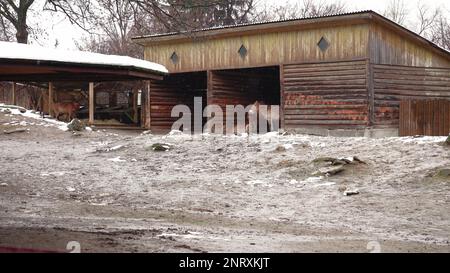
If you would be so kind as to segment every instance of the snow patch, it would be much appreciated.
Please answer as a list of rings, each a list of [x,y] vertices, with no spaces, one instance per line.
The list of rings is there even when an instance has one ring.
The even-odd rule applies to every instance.
[[[40,174],[40,175],[44,177],[53,176],[61,176],[65,175],[65,172],[59,171],[61,172],[47,172],[49,173],[44,172]]]
[[[443,142],[445,141],[447,137],[443,137],[427,136],[422,136],[418,137],[406,137],[396,138],[405,143],[421,144],[432,143],[438,143]]]
[[[13,125],[17,124],[21,126],[34,125],[42,126],[47,127],[52,126],[56,127],[61,130],[66,131],[68,130],[67,125],[67,123],[52,119],[46,118],[42,118],[40,114],[34,113],[30,110],[28,110],[24,113],[22,113],[17,109],[11,109],[11,115],[18,115],[29,118],[35,119],[41,121],[40,123],[30,123],[25,121],[21,121],[20,123],[16,122],[12,122],[9,124]]]
[[[122,160],[120,156],[117,157],[108,159],[108,161],[117,162],[125,162],[127,161],[123,159]]]

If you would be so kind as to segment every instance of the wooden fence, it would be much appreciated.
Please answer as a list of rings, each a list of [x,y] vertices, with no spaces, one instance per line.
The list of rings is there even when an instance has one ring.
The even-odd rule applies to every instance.
[[[399,133],[400,136],[428,135],[429,136],[447,136],[450,132],[450,100],[406,100],[400,102]]]

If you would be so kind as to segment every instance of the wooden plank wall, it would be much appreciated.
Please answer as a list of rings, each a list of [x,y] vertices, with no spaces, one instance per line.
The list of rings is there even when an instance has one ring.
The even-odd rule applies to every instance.
[[[203,97],[203,105],[206,105],[207,86],[206,85],[206,72],[200,72],[198,73],[189,73],[175,74],[168,76],[162,81],[151,81],[150,86],[150,110],[151,130],[158,132],[165,132],[170,131],[172,125],[178,118],[171,118],[171,112],[173,107],[179,104],[190,106],[192,114],[194,112],[193,105],[195,96],[199,96]]]
[[[332,129],[343,128],[351,128],[367,126],[370,123],[368,118],[369,104],[367,86],[367,60],[359,61],[347,61],[343,62],[284,65],[283,70],[283,85],[285,129],[294,129],[300,127],[319,126]]]
[[[374,84],[374,102],[375,106],[374,117],[374,125],[383,126],[388,126],[397,127],[399,124],[399,111],[400,101],[405,100],[442,99],[450,99],[450,69],[429,68],[419,67],[393,66],[391,65],[372,65]]]
[[[290,30],[275,32],[256,31],[247,35],[237,35],[233,37],[216,38],[215,36],[202,39],[194,39],[183,42],[172,42],[156,44],[150,44],[145,47],[145,60],[163,64],[171,73],[210,70],[233,69],[278,65],[284,63],[293,63],[347,59],[368,58],[368,52],[369,24],[358,24],[339,25],[324,27],[319,24],[307,29],[301,29],[294,27]],[[323,36],[329,43],[329,48],[323,53],[317,45]],[[242,44],[248,49],[248,55],[243,59],[237,52]],[[180,60],[174,63],[169,59],[175,51]]]
[[[247,106],[254,103],[256,100],[263,101],[267,104],[272,104],[279,105],[280,101],[280,96],[279,73],[278,67],[274,67],[270,68],[262,68],[233,70],[211,71],[209,81],[208,104],[213,104],[221,106],[225,110],[225,105],[240,105]]]
[[[399,127],[399,136],[405,136],[423,135],[434,136],[447,136],[450,132],[450,100],[406,100],[400,102],[400,114],[399,118],[400,122]]]
[[[450,68],[450,63],[449,58],[446,58],[430,49],[430,48],[418,43],[380,25],[376,24],[370,24],[370,46],[369,46],[371,62],[379,64],[429,67],[437,67]]]
[[[27,86],[21,85],[16,85],[16,105],[29,109],[33,108],[32,107],[32,103],[31,99],[32,97],[37,100],[40,96],[42,90],[36,87]],[[12,84],[4,82],[0,84],[0,103],[9,104],[13,104],[12,99]]]
[[[9,104],[11,103],[11,91],[12,87],[10,83],[2,82],[0,82],[0,103]]]

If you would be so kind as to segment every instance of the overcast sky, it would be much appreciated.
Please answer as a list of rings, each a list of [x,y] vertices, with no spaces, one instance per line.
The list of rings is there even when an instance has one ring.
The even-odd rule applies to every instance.
[[[45,0],[37,0],[33,7],[33,18],[31,18],[31,24],[39,24],[41,28],[46,29],[47,35],[41,36],[39,43],[45,46],[54,47],[56,43],[58,39],[58,48],[65,49],[76,49],[75,42],[83,36],[84,32],[77,27],[72,25],[61,15],[55,15],[51,16],[52,13],[42,12],[43,4]],[[392,0],[341,0],[340,2],[345,3],[348,9],[352,11],[369,10],[373,10],[382,14],[388,4]],[[419,1],[426,1],[424,0],[404,0],[404,2],[410,12],[407,25],[414,26],[415,22],[416,10]],[[439,7],[450,15],[450,0],[429,0],[425,2],[432,7]],[[287,0],[283,1],[277,0],[257,0],[261,6],[268,5],[283,5],[288,2],[291,3],[302,2],[302,0]],[[333,2],[337,2],[332,0],[320,0],[318,1]],[[45,40],[41,39],[46,36]]]

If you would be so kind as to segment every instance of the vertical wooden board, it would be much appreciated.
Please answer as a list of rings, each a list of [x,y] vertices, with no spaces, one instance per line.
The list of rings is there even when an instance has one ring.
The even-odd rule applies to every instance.
[[[441,136],[447,136],[450,132],[450,100],[414,100],[416,101],[409,100],[409,101],[400,101],[400,112],[399,135],[404,136],[418,135]]]
[[[48,99],[49,115],[52,116],[53,110],[53,97],[54,87],[52,82],[50,82],[48,88],[48,92],[49,94]]]
[[[12,95],[11,102],[12,105],[17,105],[17,85],[16,83],[12,83],[12,87],[11,94]]]
[[[212,104],[213,96],[214,96],[213,91],[214,93],[213,84],[213,77],[214,75],[212,71],[210,70],[208,70],[207,73],[207,104],[210,105]]]
[[[404,134],[404,122],[405,118],[404,111],[404,101],[400,102],[399,111],[399,136],[403,136]]]
[[[366,80],[367,84],[368,106],[369,126],[372,126],[375,122],[375,113],[374,96],[373,75],[373,66],[370,62],[370,58],[366,61],[367,63],[367,68],[366,66],[367,72],[367,76]]]
[[[141,121],[141,127],[147,129],[148,129],[146,126],[146,113],[148,110],[148,106],[146,103],[146,87],[147,82],[145,80],[142,84],[141,91],[141,111],[140,115]]]
[[[132,99],[133,115],[133,121],[136,125],[139,121],[138,112],[138,90],[137,88],[133,88],[132,91],[132,95],[133,95]]]
[[[285,99],[284,80],[284,65],[280,65],[279,67],[280,75],[280,123],[281,129],[285,130]]]
[[[91,82],[89,84],[89,123],[90,125],[94,124],[94,120],[95,104],[95,97],[94,88],[94,84],[95,83]]]
[[[151,81],[147,81],[146,80],[144,89],[145,95],[145,102],[144,100],[146,110],[145,113],[145,128],[148,129],[152,129],[151,102],[151,87],[152,89]]]
[[[446,105],[445,103],[444,118],[444,130],[443,135],[449,135],[450,133],[450,101],[447,101]]]

